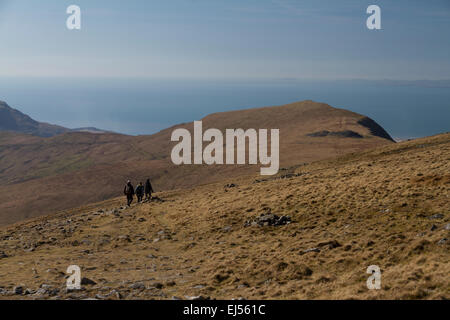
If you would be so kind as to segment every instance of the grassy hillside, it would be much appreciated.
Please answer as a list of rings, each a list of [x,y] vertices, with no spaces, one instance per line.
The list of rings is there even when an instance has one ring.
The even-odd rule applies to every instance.
[[[157,190],[167,190],[192,186],[221,180],[226,177],[243,175],[259,171],[260,166],[187,166],[175,167],[170,160],[170,154],[174,143],[170,142],[171,133],[176,128],[183,127],[192,131],[193,125],[189,123],[164,130],[156,135],[135,137],[115,134],[68,133],[49,138],[44,138],[0,132],[0,226],[43,214],[111,198],[120,194],[126,180],[131,179],[135,182],[151,177]],[[280,163],[284,167],[333,157],[378,146],[392,143],[387,133],[369,121],[364,116],[311,101],[306,101],[279,107],[270,107],[214,114],[203,118],[203,129],[212,128],[225,129],[241,128],[245,129],[252,128],[280,129]],[[324,131],[340,133],[340,135],[317,136],[313,134]],[[345,135],[350,131],[361,137],[357,138]]]
[[[260,170],[255,166],[223,166],[219,167],[193,166],[175,167],[170,160],[170,151],[174,144],[169,141],[174,127],[151,136],[135,137],[113,134],[68,133],[49,138],[44,138],[6,133],[0,134],[0,180],[3,184],[0,188],[0,224],[6,224],[42,214],[42,212],[51,212],[110,198],[120,193],[124,181],[130,178],[135,181],[151,177],[159,191],[196,185],[220,180],[230,175],[235,176]],[[371,128],[359,123],[364,117],[355,113],[308,101],[280,107],[272,107],[214,114],[203,119],[204,129],[215,127],[223,130],[227,128],[277,128],[281,130],[280,145],[281,166],[288,166],[296,163],[313,161],[389,143],[388,139],[376,136]],[[349,138],[333,136],[321,137],[312,137],[307,134],[325,130],[339,132],[352,129],[364,138]],[[192,123],[178,126],[192,129]]]
[[[0,229],[0,292],[2,299],[18,298],[11,292],[16,285],[31,289],[29,294],[19,297],[32,299],[39,298],[157,299],[188,298],[199,295],[212,298],[279,299],[449,299],[450,246],[450,214],[449,210],[450,180],[450,133],[437,136],[389,145],[375,149],[288,168],[272,179],[251,174],[189,189],[163,192],[156,194],[162,200],[123,209],[124,199],[118,198]],[[72,263],[82,267],[82,276],[92,280],[97,284],[84,285],[81,292],[65,292],[65,271]],[[371,265],[378,265],[383,273],[381,290],[368,290],[366,268]],[[277,226],[252,225],[252,221],[260,221],[260,215],[269,213],[291,217],[291,223]]]

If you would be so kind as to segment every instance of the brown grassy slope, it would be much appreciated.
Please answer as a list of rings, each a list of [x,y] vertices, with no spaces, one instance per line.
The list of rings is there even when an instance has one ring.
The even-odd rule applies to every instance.
[[[176,190],[157,194],[166,202],[153,202],[122,210],[123,198],[115,199],[23,223],[0,230],[0,248],[8,257],[0,260],[0,285],[7,293],[16,285],[22,284],[33,291],[44,283],[61,291],[52,298],[68,298],[105,297],[115,289],[123,299],[157,299],[201,295],[213,298],[282,299],[450,299],[449,203],[450,189],[450,133],[382,147],[378,149],[291,168],[288,172],[300,174],[289,178],[262,181],[259,175],[227,179],[223,182],[201,186],[188,190]],[[82,267],[82,275],[98,283],[78,293],[64,294],[64,272],[71,263]],[[269,211],[281,215],[290,215],[294,223],[278,227],[244,227],[245,222]],[[376,264],[382,269],[382,290],[371,291],[366,288],[366,268]],[[336,240],[341,246],[334,248],[322,244]],[[320,252],[301,253],[310,248],[320,248]],[[46,293],[26,298],[49,298]],[[7,299],[20,297],[4,293],[2,297]],[[223,188],[228,183],[237,184],[235,188]],[[138,289],[135,283],[142,283],[145,288]]]
[[[259,166],[222,166],[218,167],[196,166],[187,166],[175,167],[170,160],[170,153],[174,143],[169,142],[173,127],[154,135],[134,137],[115,134],[68,133],[47,139],[7,133],[0,133],[0,226],[43,214],[111,198],[120,194],[125,180],[130,178],[135,182],[149,176],[153,179],[155,188],[162,190],[192,186],[259,171]],[[285,166],[327,158],[390,143],[390,141],[373,135],[368,128],[357,123],[364,117],[357,114],[310,101],[305,101],[284,106],[263,108],[214,114],[203,118],[204,129],[211,127],[222,129],[229,128],[280,128],[280,165]],[[313,138],[305,135],[322,130],[336,131],[353,130],[365,137],[361,139],[330,137]],[[178,126],[192,129],[192,123]]]

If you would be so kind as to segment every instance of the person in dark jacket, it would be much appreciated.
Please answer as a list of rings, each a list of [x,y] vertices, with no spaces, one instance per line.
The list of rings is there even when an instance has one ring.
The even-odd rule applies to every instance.
[[[128,180],[126,185],[124,188],[124,194],[126,195],[127,199],[127,206],[130,206],[133,200],[133,197],[135,193],[133,185],[132,185],[130,180]]]
[[[141,181],[138,186],[136,188],[136,194],[138,201],[139,204],[143,199],[144,195],[144,187]]]
[[[150,179],[148,179],[146,180],[145,189],[145,197],[146,201],[150,201],[152,196],[151,195],[154,191],[151,184]]]

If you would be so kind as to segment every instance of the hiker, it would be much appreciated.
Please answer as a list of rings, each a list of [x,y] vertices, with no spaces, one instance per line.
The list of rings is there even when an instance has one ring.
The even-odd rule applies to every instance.
[[[134,188],[132,185],[130,180],[128,180],[126,185],[124,188],[124,194],[126,195],[127,199],[127,206],[130,206],[133,200],[133,197],[135,193]]]
[[[152,191],[153,193],[154,191],[151,184],[150,179],[148,179],[146,180],[145,189],[145,197],[146,201],[150,201],[152,197],[151,195]]]
[[[144,187],[141,181],[138,186],[136,188],[136,194],[138,201],[138,203],[142,202],[144,194]]]

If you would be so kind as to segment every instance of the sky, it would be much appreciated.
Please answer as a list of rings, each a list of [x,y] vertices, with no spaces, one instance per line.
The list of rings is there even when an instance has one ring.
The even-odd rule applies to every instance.
[[[237,0],[127,0],[39,0],[0,0],[0,77],[80,77],[119,78],[222,79],[355,79],[450,79],[450,0],[415,1],[411,0]],[[373,3],[381,7],[382,30],[367,30],[367,7]],[[74,4],[81,8],[81,30],[66,29],[67,7]]]

